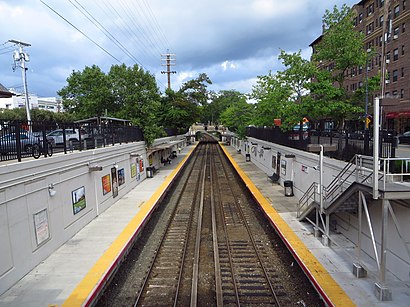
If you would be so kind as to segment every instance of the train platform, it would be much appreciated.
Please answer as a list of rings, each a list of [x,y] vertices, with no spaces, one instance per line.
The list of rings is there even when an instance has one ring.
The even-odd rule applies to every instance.
[[[10,289],[0,296],[0,307],[7,307],[25,306],[29,307],[62,306],[80,306],[85,299],[104,281],[104,274],[115,262],[115,256],[125,251],[125,244],[138,230],[143,220],[155,203],[162,195],[195,146],[189,146],[182,149],[172,163],[161,167],[152,178],[147,178],[109,208],[88,224],[84,228],[31,271]]]
[[[357,278],[352,274],[353,266],[352,256],[355,252],[354,244],[341,235],[332,234],[332,238],[336,243],[328,247],[324,246],[320,240],[314,237],[312,225],[308,223],[299,222],[296,217],[298,199],[294,197],[286,197],[283,187],[271,181],[264,172],[251,162],[247,162],[245,158],[232,147],[224,146],[225,151],[231,156],[232,161],[245,183],[261,204],[268,216],[277,226],[293,250],[299,252],[299,256],[312,275],[325,290],[327,296],[333,297],[332,301],[335,305],[342,306],[350,305],[342,300],[347,295],[353,305],[360,306],[409,306],[410,292],[408,285],[398,281],[392,276],[387,277],[392,294],[392,301],[379,301],[375,295],[375,283],[378,277],[369,273],[366,278]],[[329,282],[335,282],[337,286],[328,284]],[[258,199],[260,191],[262,199]]]
[[[190,146],[183,149],[173,163],[160,168],[153,178],[146,179],[112,206],[96,218],[0,297],[0,306],[79,306],[95,294],[96,289],[102,286],[105,281],[104,276],[116,266],[116,255],[124,253],[128,247],[127,242],[135,235],[153,206],[170,184],[195,146]],[[223,146],[241,175],[248,178],[246,184],[256,198],[262,199],[262,206],[273,221],[280,223],[287,229],[286,239],[288,243],[299,244],[294,249],[305,248],[308,252],[304,254],[299,254],[306,267],[317,271],[312,273],[318,283],[325,289],[330,285],[329,293],[324,294],[333,297],[345,298],[338,301],[331,300],[334,305],[345,306],[349,305],[366,306],[408,306],[410,291],[400,286],[392,288],[393,302],[379,302],[374,294],[374,281],[371,276],[364,279],[356,279],[352,273],[352,262],[348,255],[349,251],[353,252],[353,245],[349,242],[341,240],[338,246],[325,247],[312,233],[308,225],[297,221],[296,216],[297,198],[284,196],[284,188],[271,182],[265,173],[249,162],[232,147]]]

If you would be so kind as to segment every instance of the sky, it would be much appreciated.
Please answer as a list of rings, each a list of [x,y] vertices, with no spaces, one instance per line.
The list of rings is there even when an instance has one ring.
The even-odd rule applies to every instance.
[[[171,75],[171,86],[176,92],[183,83],[198,77],[200,73],[206,73],[213,83],[207,87],[211,91],[232,90],[250,94],[258,76],[283,69],[278,58],[281,49],[287,52],[297,52],[301,50],[304,57],[309,59],[311,52],[310,43],[320,36],[322,19],[326,9],[345,4],[352,6],[360,1],[336,0],[209,0],[205,1],[187,0],[115,0],[0,0],[0,81],[5,87],[23,91],[22,70],[17,62],[17,68],[13,71],[13,52],[19,47],[8,41],[13,40],[31,44],[23,49],[30,57],[26,64],[28,91],[41,97],[57,97],[57,91],[67,85],[67,79],[73,71],[81,71],[87,66],[98,65],[106,74],[112,65],[124,63],[128,66],[138,65],[155,76],[161,93],[167,88],[167,76],[160,71],[166,71],[164,55],[170,53],[175,65],[170,68],[177,73]]]

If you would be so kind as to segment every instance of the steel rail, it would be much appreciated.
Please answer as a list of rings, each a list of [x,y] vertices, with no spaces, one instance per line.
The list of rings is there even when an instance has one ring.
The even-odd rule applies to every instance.
[[[222,167],[224,172],[227,179],[228,184],[234,198],[235,198],[235,202],[236,208],[237,208],[244,223],[243,223],[248,233],[253,246],[261,268],[264,274],[269,286],[270,290],[277,305],[277,306],[281,306],[277,296],[269,276],[261,257],[260,253],[255,241],[251,230],[248,224],[244,213],[240,205],[240,202],[237,195],[234,193],[231,181],[229,180],[227,167],[226,164],[227,162],[223,159],[221,157]],[[219,156],[222,157],[222,154],[219,147],[218,148]]]
[[[218,244],[218,240],[216,218],[216,214],[214,192],[213,188],[214,182],[214,175],[216,179],[217,177],[214,173],[216,172],[216,168],[211,166],[215,166],[215,162],[213,157],[211,154],[210,161],[210,167],[211,165],[210,174],[210,184],[211,194],[210,199],[212,226],[212,233],[213,245],[215,268],[215,282],[216,304],[217,307],[223,306],[223,293],[221,275],[220,266],[220,262]]]
[[[159,243],[157,248],[153,259],[148,269],[141,286],[140,290],[134,303],[134,307],[138,306],[143,295],[149,279],[150,277],[156,261],[160,252],[159,252],[165,241],[167,232],[170,228],[178,209],[178,205],[176,205],[172,213],[171,217],[167,223],[164,233]],[[183,185],[181,192],[178,196],[176,203],[179,204],[180,200],[181,200],[184,193],[187,189],[189,180],[186,180]],[[190,165],[191,167],[188,174],[188,178],[190,177],[194,169],[197,160],[198,160],[200,156],[198,153],[195,157],[195,161]],[[176,306],[177,292],[174,301],[174,306]],[[191,212],[190,221],[192,220],[192,210]],[[185,239],[185,246],[187,241],[189,241]],[[194,199],[197,197],[194,195]],[[177,291],[179,286],[177,285]],[[196,194],[197,189],[195,189]],[[189,232],[187,230],[187,235]],[[182,264],[181,269],[182,271]]]
[[[231,269],[232,283],[234,288],[236,303],[237,306],[241,306],[240,305],[239,291],[237,286],[238,282],[236,280],[236,275],[234,271],[234,267],[232,253],[230,248],[231,244],[229,239],[227,227],[225,222],[223,222],[222,225],[223,231],[225,235],[226,244],[229,261],[229,264]],[[221,199],[221,189],[218,189],[218,191],[220,202],[221,205],[219,206],[221,215],[224,219],[224,214]],[[216,169],[216,165],[214,160],[213,170],[214,169]],[[218,177],[215,178],[217,178],[216,183],[217,186],[219,186],[218,182]]]
[[[202,225],[204,204],[205,192],[204,194],[205,189],[206,173],[207,169],[208,155],[208,149],[209,151],[208,144],[206,147],[204,168],[203,166],[202,171],[201,193],[200,200],[200,206],[198,214],[197,232],[196,233],[195,246],[193,268],[192,276],[191,295],[191,301],[190,306],[194,307],[197,306],[198,279],[199,273],[200,246],[201,242]]]

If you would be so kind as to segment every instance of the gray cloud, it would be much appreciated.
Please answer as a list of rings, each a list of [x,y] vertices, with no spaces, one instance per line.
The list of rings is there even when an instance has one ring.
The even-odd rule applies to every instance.
[[[181,84],[203,72],[207,73],[214,83],[209,89],[215,90],[232,89],[247,92],[251,90],[257,76],[280,69],[277,57],[280,48],[289,51],[304,50],[304,55],[309,56],[308,46],[321,32],[321,19],[326,9],[331,9],[335,4],[339,6],[344,2],[351,6],[358,1],[333,1],[302,0],[286,1],[270,0],[184,1],[180,0],[170,1],[158,0],[137,2],[128,0],[117,1],[99,0],[78,1],[114,36],[108,38],[67,1],[59,0],[43,0],[84,32],[113,56],[107,54],[71,27],[39,1],[9,1],[0,0],[0,11],[4,17],[0,20],[1,38],[4,42],[10,39],[22,40],[33,44],[25,50],[31,55],[28,73],[29,90],[41,96],[52,96],[66,84],[66,79],[73,70],[81,70],[86,66],[97,65],[106,71],[114,64],[118,63],[113,57],[131,66],[136,61],[155,75],[163,91],[166,83],[166,76],[161,73],[160,53],[166,53],[167,48],[177,55],[177,66],[173,68],[179,73],[172,76],[173,89],[178,89]],[[17,71],[13,73],[11,69],[12,53],[5,48],[11,44],[0,45],[0,82],[6,86],[21,85],[21,73]],[[132,54],[132,58],[124,53],[112,41],[120,42]],[[151,18],[152,14],[156,17],[155,21]],[[117,7],[120,2],[124,7]]]

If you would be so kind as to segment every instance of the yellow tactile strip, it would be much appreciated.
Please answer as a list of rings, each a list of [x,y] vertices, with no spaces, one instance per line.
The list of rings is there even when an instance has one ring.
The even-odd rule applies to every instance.
[[[331,306],[356,306],[342,288],[340,287],[323,266],[309,250],[277,212],[250,179],[239,166],[226,149],[222,146],[221,146],[226,155],[240,176],[255,199],[260,205],[271,222],[300,265],[328,305]]]
[[[129,247],[147,218],[151,213],[155,205],[165,192],[170,184],[179,172],[195,148],[195,145],[179,164],[154,193],[147,202],[142,205],[140,210],[133,218],[117,238],[110,246],[76,287],[67,299],[62,306],[87,306],[92,303],[98,294],[99,290],[103,287],[109,277],[122,257]]]

